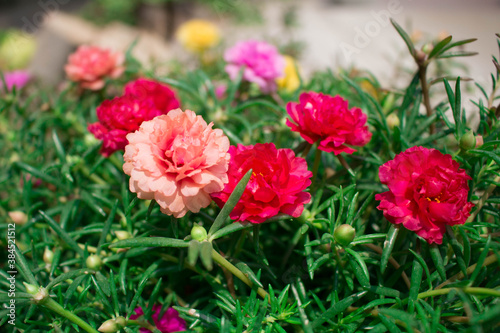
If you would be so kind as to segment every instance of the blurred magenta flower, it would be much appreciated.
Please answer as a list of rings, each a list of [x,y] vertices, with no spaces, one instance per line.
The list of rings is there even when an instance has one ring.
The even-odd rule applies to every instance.
[[[348,101],[337,95],[334,97],[325,94],[313,92],[308,92],[300,94],[299,103],[291,102],[287,104],[287,111],[292,120],[291,122],[288,118],[286,122],[292,131],[298,132],[305,140],[311,144],[319,141],[318,149],[328,152],[332,152],[337,155],[343,152],[350,154],[357,151],[349,146],[362,146],[366,144],[370,141],[372,134],[366,125],[367,115],[358,108],[348,109]]]
[[[276,47],[265,42],[255,40],[239,41],[235,46],[225,51],[224,58],[227,63],[225,69],[232,80],[236,79],[241,68],[244,68],[243,75],[243,80],[255,83],[258,85],[263,93],[270,93],[276,91],[277,87],[276,80],[284,75],[285,63],[285,59],[278,51]]]
[[[138,99],[148,99],[152,101],[156,109],[157,109],[163,113],[180,107],[180,102],[176,96],[174,91],[167,85],[153,80],[141,78],[127,84],[124,89],[125,95],[128,95]]]
[[[402,225],[409,230],[413,231],[430,243],[441,244],[446,225],[464,224],[469,215],[471,210],[474,205],[468,201],[468,181],[472,178],[467,175],[464,169],[460,169],[458,162],[454,161],[450,155],[445,155],[435,149],[416,146],[396,155],[394,159],[383,164],[379,169],[380,181],[389,187],[389,191],[375,195],[375,199],[380,201],[378,209],[382,211],[389,222]]]
[[[74,54],[69,55],[68,62],[65,66],[66,73],[69,79],[79,83],[82,88],[93,90],[98,90],[103,88],[105,83],[104,79],[107,77],[113,78],[117,78],[124,72],[125,68],[123,65],[125,58],[124,54],[120,52],[114,52],[108,49],[105,49],[95,46],[80,45]]]
[[[186,323],[183,319],[179,317],[179,313],[174,308],[168,308],[160,318],[160,314],[162,306],[156,303],[153,307],[153,312],[152,317],[154,324],[157,329],[163,333],[168,333],[184,331],[186,330]],[[144,313],[141,307],[135,308],[135,314],[131,315],[129,319],[135,320],[142,316]],[[152,331],[145,328],[140,328],[140,333],[147,333]]]
[[[149,200],[156,200],[160,206],[163,213],[179,218],[183,216],[189,211],[197,213],[200,209],[208,206],[211,202],[210,194],[222,190],[228,179],[227,173],[230,156],[228,152],[229,146],[229,140],[220,129],[212,129],[213,123],[207,124],[201,116],[197,116],[193,111],[177,109],[166,114],[144,122],[136,132],[127,135],[128,143],[125,149],[123,171],[130,176],[129,190],[136,193],[139,198]]]
[[[26,85],[29,81],[31,78],[31,76],[28,71],[22,70],[15,70],[17,71],[8,72],[4,72],[3,74],[5,81],[7,91],[11,91],[15,85],[16,89],[20,89]],[[0,80],[0,90],[3,90],[4,84],[2,80]]]
[[[236,221],[247,221],[253,223],[261,223],[281,212],[296,217],[301,216],[305,204],[310,201],[311,195],[304,191],[311,183],[312,174],[307,168],[306,160],[296,156],[291,149],[277,149],[273,143],[267,143],[245,146],[240,144],[230,147],[231,160],[229,166],[229,181],[221,192],[211,194],[215,201],[221,208],[229,197],[238,183],[248,170],[253,169],[253,173],[241,198],[229,216]]]

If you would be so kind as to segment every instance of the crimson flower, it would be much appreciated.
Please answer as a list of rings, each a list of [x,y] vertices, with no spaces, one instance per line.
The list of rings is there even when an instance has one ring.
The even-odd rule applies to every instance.
[[[228,172],[229,181],[221,192],[211,194],[217,204],[222,207],[229,197],[238,183],[248,170],[253,169],[253,173],[241,198],[229,216],[236,221],[247,221],[253,223],[261,223],[281,212],[296,217],[301,216],[305,204],[310,201],[311,195],[304,191],[311,183],[312,172],[308,171],[305,159],[296,156],[291,149],[277,149],[273,143],[267,143],[245,146],[240,144],[229,148],[231,159]]]
[[[445,155],[437,150],[417,146],[409,149],[397,155],[394,159],[383,164],[379,169],[379,175],[381,182],[389,187],[389,191],[375,195],[375,199],[380,201],[378,208],[391,223],[401,224],[406,228],[415,232],[429,243],[441,244],[446,225],[464,224],[470,213],[471,209],[474,205],[467,200],[469,188],[467,181],[471,179],[466,173],[464,169],[460,169],[458,163],[452,159],[450,155]]]
[[[160,332],[165,333],[170,333],[184,331],[186,330],[186,323],[183,319],[179,317],[179,313],[173,308],[168,308],[160,317],[162,306],[156,303],[153,307],[153,311],[152,318],[155,326]],[[144,313],[141,307],[135,308],[135,314],[131,315],[129,319],[135,320],[142,316]],[[138,330],[142,333],[147,333],[152,332],[145,328],[141,328]]]
[[[300,94],[299,103],[293,102],[288,103],[287,107],[287,111],[293,121],[287,120],[287,125],[294,131],[299,133],[305,140],[311,144],[319,141],[318,149],[328,152],[332,152],[337,155],[343,152],[350,154],[357,151],[349,146],[363,146],[370,141],[372,135],[366,126],[367,116],[361,109],[357,108],[348,109],[348,101],[337,95],[333,97],[325,94],[313,92],[308,92]]]

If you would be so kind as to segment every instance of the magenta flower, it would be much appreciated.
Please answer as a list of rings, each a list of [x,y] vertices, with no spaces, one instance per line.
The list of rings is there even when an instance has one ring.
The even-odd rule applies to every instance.
[[[349,146],[362,146],[369,142],[372,135],[366,126],[367,116],[361,109],[357,108],[348,109],[348,101],[339,96],[333,97],[325,94],[313,92],[309,92],[300,94],[299,103],[293,102],[288,103],[287,107],[287,111],[292,120],[287,119],[286,124],[294,131],[300,133],[301,137],[311,144],[319,141],[318,149],[328,152],[332,152],[337,155],[343,152],[350,154],[357,151]]]
[[[221,208],[233,191],[237,184],[249,169],[253,169],[253,174],[240,200],[229,216],[236,221],[247,221],[253,223],[261,223],[281,212],[296,217],[301,216],[305,204],[310,201],[311,195],[304,191],[311,183],[312,172],[308,171],[305,159],[296,156],[291,149],[277,149],[273,143],[266,143],[246,146],[240,145],[230,147],[229,152],[231,156],[228,174],[230,180],[221,192],[211,194],[215,201]]]
[[[466,173],[464,169],[460,169],[458,163],[451,158],[449,154],[444,155],[440,151],[417,146],[410,148],[399,154],[392,160],[385,163],[379,169],[380,181],[389,187],[389,191],[375,195],[375,199],[381,202],[377,208],[382,211],[389,222],[396,224],[401,224],[407,229],[415,232],[429,243],[441,244],[446,225],[464,224],[469,215],[471,210],[474,205],[468,201],[468,193],[469,189],[468,182],[471,178]]]
[[[180,107],[180,103],[173,90],[168,86],[153,80],[141,78],[127,84],[124,89],[126,95],[133,96],[134,98],[143,100],[147,99],[152,101],[155,108],[164,113]]]
[[[15,85],[16,89],[20,89],[26,85],[31,78],[31,76],[28,71],[22,70],[17,70],[15,71],[9,72],[5,72],[3,73],[6,85],[7,91],[11,91]],[[3,90],[3,85],[4,85],[2,80],[0,80],[0,90]]]
[[[153,312],[152,317],[155,327],[163,333],[168,333],[184,331],[186,330],[186,323],[183,319],[179,317],[179,312],[172,308],[168,308],[163,314],[160,319],[160,314],[162,306],[156,303],[153,307]],[[129,319],[135,320],[142,316],[144,313],[141,307],[135,308],[135,314],[131,315]],[[152,331],[145,328],[140,328],[140,333],[147,333]]]
[[[243,76],[243,80],[255,83],[258,85],[263,93],[270,93],[276,91],[277,88],[276,79],[283,76],[285,65],[285,59],[274,46],[262,41],[252,40],[240,42],[225,52],[224,58],[227,63],[225,70],[233,81],[236,78],[241,68],[244,68]]]

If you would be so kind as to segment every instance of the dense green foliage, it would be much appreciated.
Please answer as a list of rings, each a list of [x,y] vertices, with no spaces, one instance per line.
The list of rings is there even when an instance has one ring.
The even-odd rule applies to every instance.
[[[451,74],[445,82],[419,76],[428,64],[442,58],[467,54],[452,48],[472,41],[454,42],[449,38],[435,44],[433,50],[423,58],[397,24],[419,68],[406,87],[383,88],[372,76],[351,72],[319,72],[303,83],[295,93],[281,92],[274,96],[261,95],[253,87],[225,78],[222,60],[204,69],[186,72],[178,68],[167,77],[156,77],[179,91],[183,109],[191,109],[223,130],[233,143],[274,142],[278,148],[293,148],[298,154],[304,150],[303,140],[285,125],[287,101],[296,101],[301,90],[340,94],[368,114],[373,137],[370,143],[345,159],[348,169],[333,155],[312,148],[306,158],[315,175],[310,190],[313,199],[301,219],[279,216],[261,225],[231,224],[225,211],[213,204],[201,212],[176,219],[160,213],[157,203],[139,200],[128,188],[128,177],[122,172],[122,151],[106,159],[98,153],[100,145],[86,130],[86,124],[96,121],[95,108],[101,102],[118,94],[126,80],[145,75],[155,77],[128,56],[126,77],[108,84],[104,92],[81,92],[71,85],[60,92],[40,84],[0,96],[0,198],[1,258],[7,258],[8,212],[20,211],[27,215],[27,223],[15,225],[17,250],[16,328],[22,331],[82,332],[85,328],[62,314],[60,306],[94,329],[113,317],[130,315],[137,306],[150,309],[157,303],[176,307],[192,332],[491,332],[498,327],[500,312],[499,232],[500,228],[499,157],[500,129],[496,93],[500,67],[494,68],[492,88],[478,87],[485,95],[475,103],[481,119],[476,134],[483,135],[484,145],[466,150],[459,148],[459,141],[469,130],[459,91],[465,84]],[[385,191],[378,178],[378,167],[413,145],[431,147],[452,155],[471,176],[469,198],[476,206],[468,223],[450,228],[441,246],[431,246],[407,229],[393,227],[376,208],[375,194]],[[357,235],[346,247],[337,243],[333,233],[340,224],[351,224]],[[8,303],[7,260],[1,260],[0,301]],[[37,302],[23,283],[46,288],[49,296]],[[201,224],[208,232],[208,239],[191,240],[192,226]],[[228,83],[226,98],[218,99],[215,93],[215,81]],[[1,309],[0,324],[10,330],[8,310]],[[429,96],[432,107],[429,114],[419,112],[425,97]],[[393,127],[386,121],[389,114],[397,115],[401,124]],[[86,259],[93,253],[102,258],[102,265]],[[137,333],[139,326],[130,323],[123,331]],[[452,109],[454,123],[444,114]],[[244,282],[229,267],[243,273]],[[444,87],[447,95],[433,94]]]

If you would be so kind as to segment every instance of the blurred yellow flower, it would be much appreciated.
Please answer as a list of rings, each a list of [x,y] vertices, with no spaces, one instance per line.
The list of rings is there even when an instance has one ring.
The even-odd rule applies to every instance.
[[[300,82],[299,76],[297,71],[296,62],[292,56],[284,55],[285,61],[284,76],[276,80],[279,88],[287,91],[292,92],[299,88]]]
[[[0,41],[0,68],[7,70],[23,69],[27,67],[36,49],[36,42],[33,36],[18,30],[13,29],[8,31]]]
[[[220,33],[218,28],[212,23],[208,21],[198,19],[194,19],[186,22],[180,26],[176,33],[176,37],[185,48],[193,52],[200,53],[216,45],[220,39]]]

